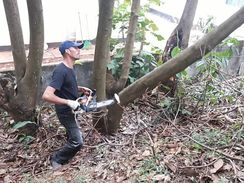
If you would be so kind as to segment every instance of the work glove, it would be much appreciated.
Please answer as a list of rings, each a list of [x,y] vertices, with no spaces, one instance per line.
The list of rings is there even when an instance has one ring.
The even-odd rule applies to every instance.
[[[73,100],[68,100],[67,105],[74,110],[77,110],[80,105],[81,104],[77,101]]]

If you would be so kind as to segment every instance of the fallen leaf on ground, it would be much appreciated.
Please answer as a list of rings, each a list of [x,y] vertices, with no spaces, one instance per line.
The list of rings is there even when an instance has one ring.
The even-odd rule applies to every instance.
[[[143,158],[144,157],[150,156],[151,153],[150,150],[145,150],[142,154]]]
[[[219,171],[223,166],[224,165],[224,161],[221,159],[217,160],[214,164],[214,168],[210,170],[210,173],[214,174],[215,173]]]

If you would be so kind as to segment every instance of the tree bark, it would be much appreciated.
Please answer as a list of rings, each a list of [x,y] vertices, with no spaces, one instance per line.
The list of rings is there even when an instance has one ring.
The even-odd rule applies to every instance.
[[[167,41],[163,54],[162,59],[164,63],[171,59],[172,57],[171,55],[172,51],[175,47],[179,47],[182,50],[188,47],[189,37],[190,37],[190,33],[193,23],[198,2],[198,0],[187,0],[185,5],[184,10],[179,23],[172,33]],[[176,80],[176,76],[174,76],[164,82],[161,86],[162,91],[172,97],[174,96],[177,85]]]
[[[93,72],[93,76],[94,86],[97,91],[97,99],[98,101],[105,100],[106,98],[106,76],[107,64],[110,58],[109,45],[109,41],[111,36],[112,26],[112,19],[114,3],[114,0],[99,0],[99,18],[96,42],[94,61]],[[109,128],[106,127],[110,126],[109,124],[109,120],[105,119],[105,115],[100,114],[104,117],[96,115],[93,116],[93,123],[96,129],[102,132],[107,133],[108,133]],[[104,109],[100,112],[103,113]]]
[[[17,84],[18,86],[21,79],[22,79],[25,73],[26,65],[26,57],[24,43],[22,30],[20,20],[19,10],[18,7],[17,0],[3,0],[4,7],[8,25],[10,37],[13,56],[14,62]]]
[[[106,92],[105,94],[106,88],[105,84],[106,80],[106,67],[108,62],[110,58],[109,55],[109,41],[111,36],[112,26],[112,18],[113,12],[114,0],[99,0],[99,20],[97,33],[96,42],[93,71],[94,75],[93,76],[94,86],[97,90],[97,96],[99,101],[105,99],[106,97]]]
[[[159,84],[159,82],[165,81],[167,79],[183,70],[201,58],[209,52],[218,44],[223,40],[230,34],[244,23],[244,7],[242,7],[234,14],[215,29],[211,32],[207,34],[193,45],[189,47],[184,50],[176,57],[171,59],[153,71],[138,80],[120,92],[119,94],[121,101],[121,105],[126,105],[142,95],[147,89],[151,89]]]
[[[27,4],[29,17],[30,35],[30,39],[29,50],[28,60],[26,68],[26,73],[20,85],[24,87],[19,91],[23,93],[21,95],[28,93],[28,100],[29,106],[35,108],[37,102],[38,88],[38,84],[40,83],[41,69],[43,55],[44,45],[44,29],[43,12],[41,0],[27,0]]]
[[[130,19],[129,24],[127,37],[126,41],[124,55],[124,59],[121,61],[123,62],[121,74],[120,78],[116,83],[115,87],[116,87],[114,91],[118,92],[122,90],[125,86],[129,76],[131,62],[132,58],[134,42],[135,38],[136,31],[137,29],[138,15],[140,7],[140,0],[133,0],[132,2]]]
[[[23,38],[22,31],[19,14],[17,2],[16,0],[4,0],[4,6],[8,24],[13,55],[15,67],[15,79],[12,77],[4,75],[0,75],[0,103],[1,108],[5,109],[13,118],[15,122],[22,121],[36,121],[36,106],[38,89],[38,85],[40,81],[41,66],[43,54],[44,40],[44,30],[43,15],[42,4],[41,0],[27,0],[27,4],[29,16],[30,34],[29,54],[27,62],[25,51]],[[32,127],[29,129],[33,130]]]

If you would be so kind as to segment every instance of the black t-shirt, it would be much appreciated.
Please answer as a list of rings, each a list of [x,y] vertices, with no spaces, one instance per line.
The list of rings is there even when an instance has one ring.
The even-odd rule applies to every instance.
[[[78,88],[75,74],[74,70],[66,66],[62,63],[59,63],[55,68],[53,72],[52,79],[51,83],[48,85],[56,89],[55,94],[56,95],[61,98],[73,100],[76,100],[78,97]],[[60,112],[64,112],[68,110],[72,110],[66,105],[55,105],[57,111]]]

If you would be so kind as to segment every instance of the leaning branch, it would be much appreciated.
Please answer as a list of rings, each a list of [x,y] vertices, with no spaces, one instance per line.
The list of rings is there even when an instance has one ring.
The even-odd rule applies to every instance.
[[[148,88],[151,89],[155,87],[158,83],[166,80],[170,77],[180,72],[201,58],[209,52],[230,34],[244,23],[244,6],[214,30],[206,35],[192,46],[184,50],[176,57],[171,59],[166,63],[146,75],[135,82],[131,85],[126,88],[119,93],[122,105],[126,105],[142,95]]]

